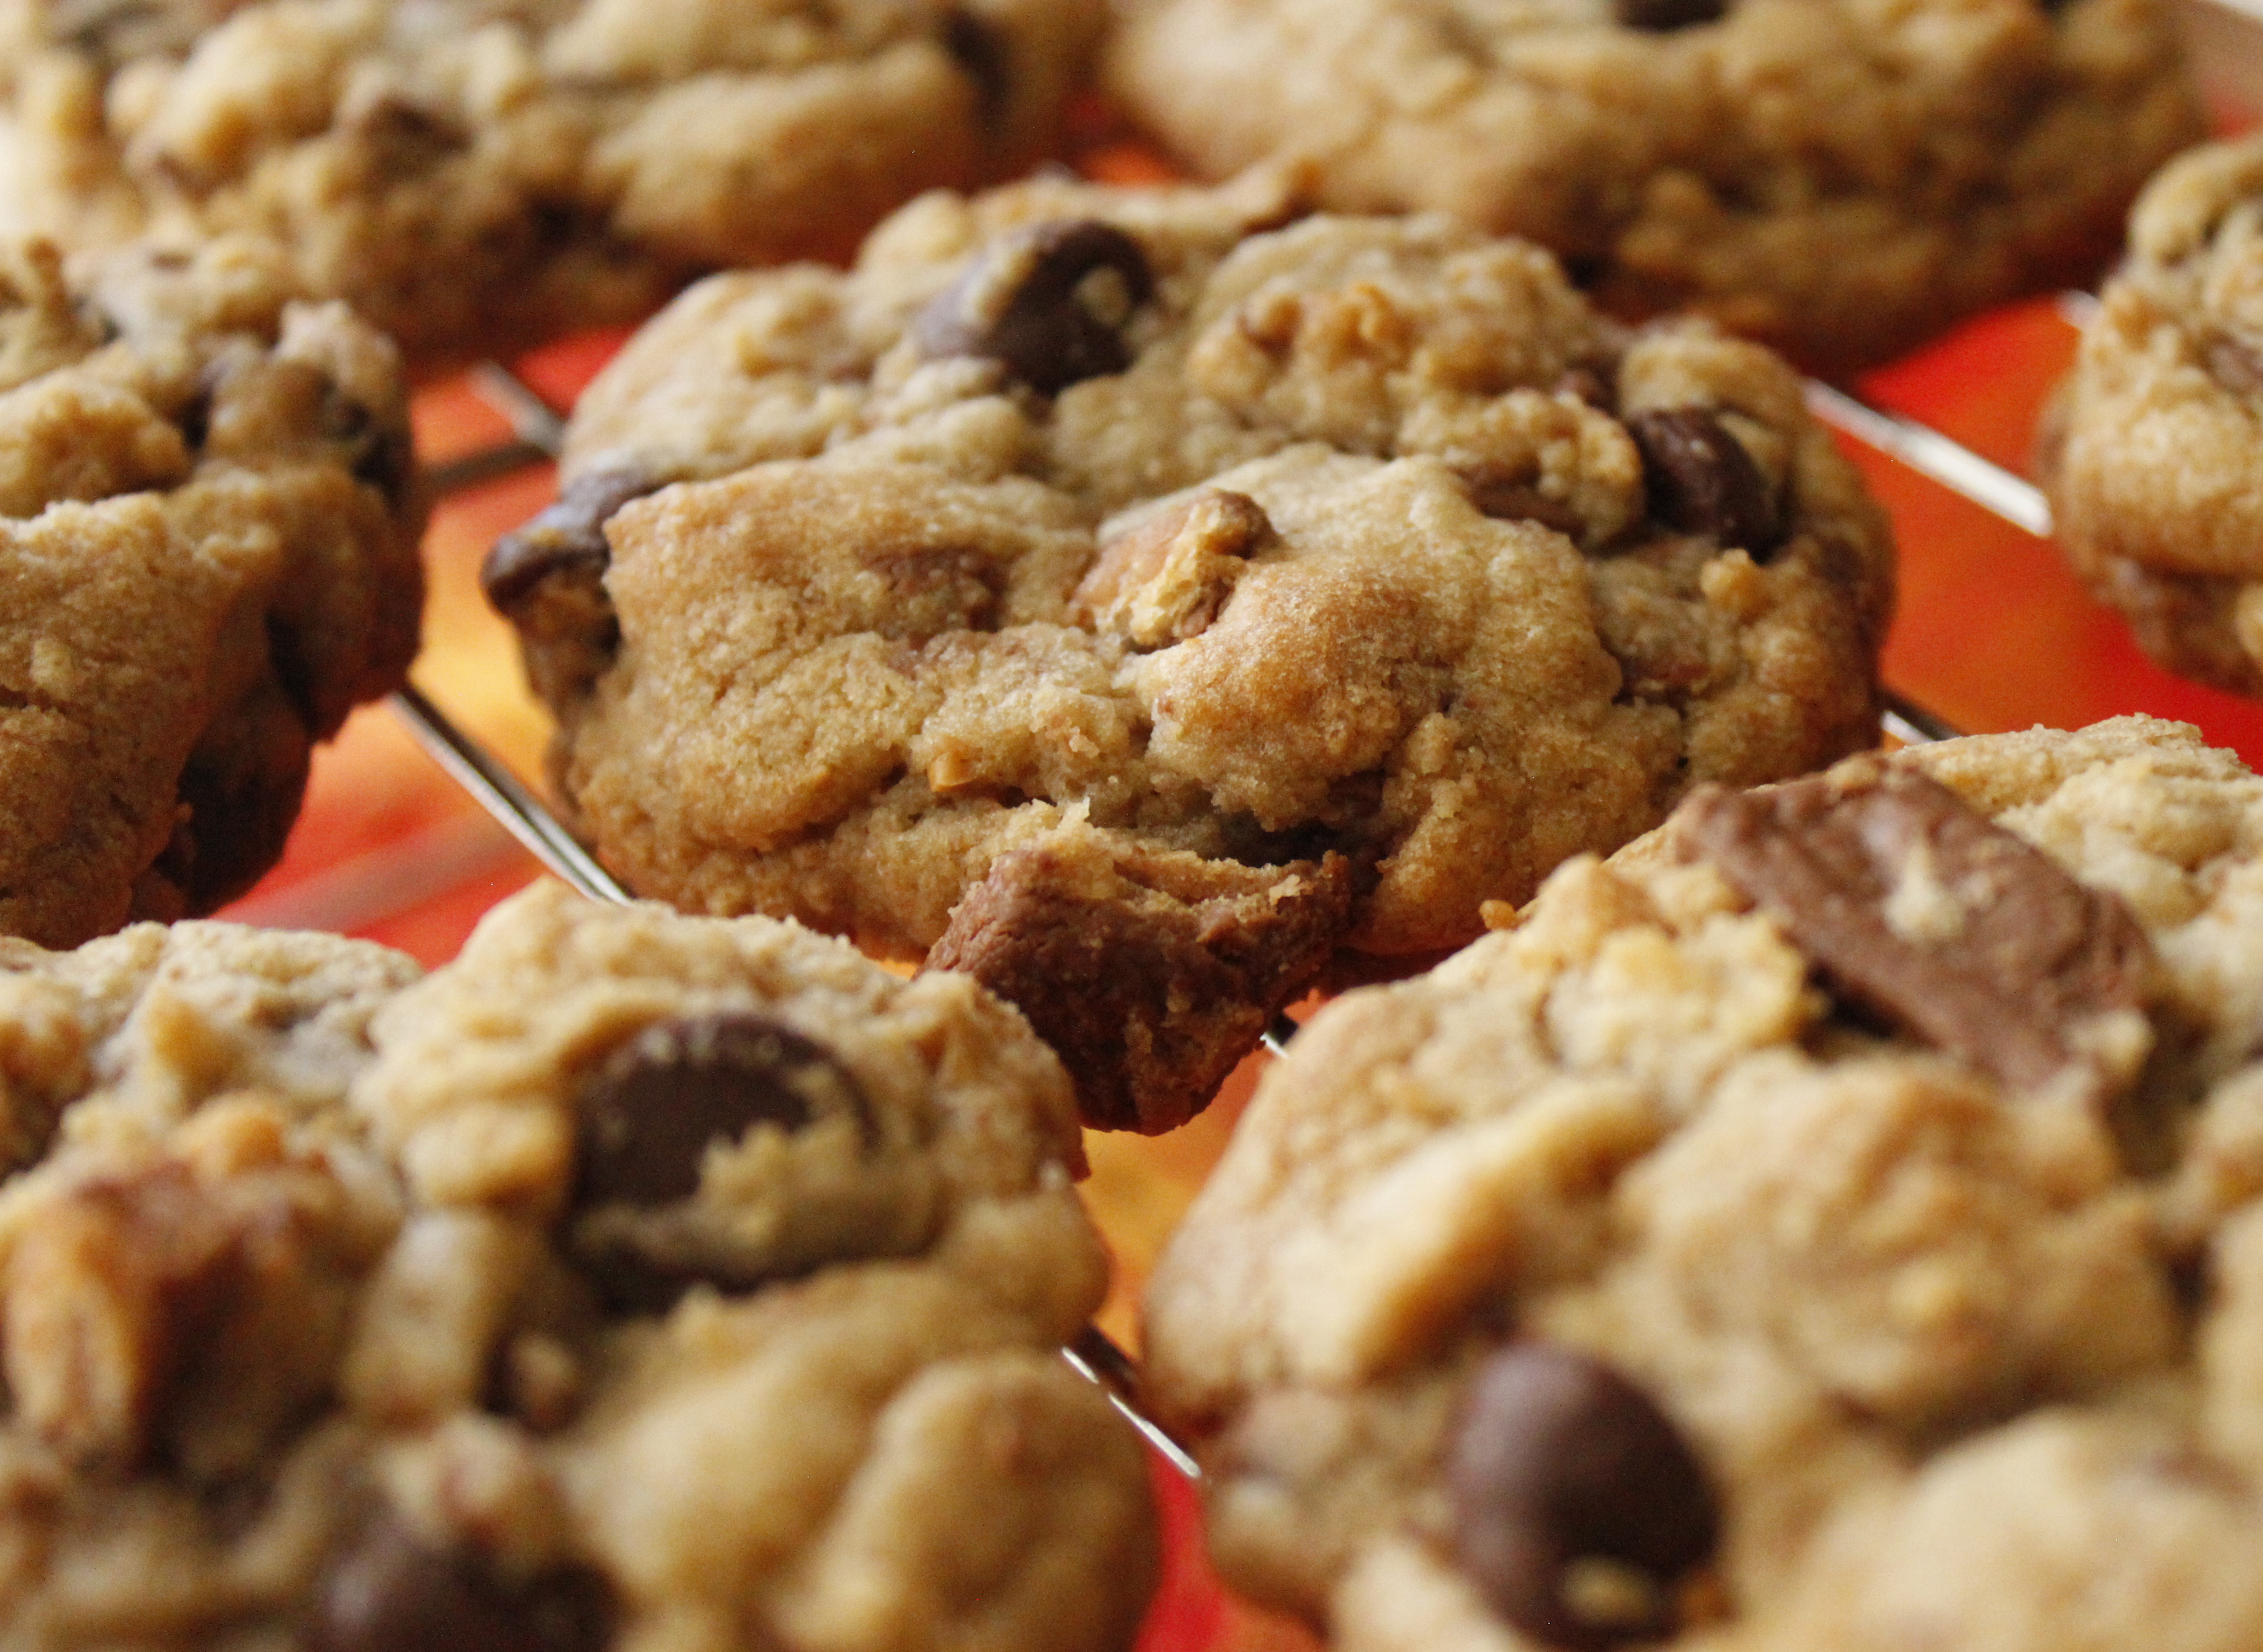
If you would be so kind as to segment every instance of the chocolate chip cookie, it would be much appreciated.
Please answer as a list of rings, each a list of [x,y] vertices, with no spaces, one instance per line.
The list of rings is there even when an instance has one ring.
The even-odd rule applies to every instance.
[[[21,1169],[0,1188],[0,1640],[39,1648],[286,1646],[329,1652],[445,1647],[598,1652],[609,1648],[1082,1648],[1129,1646],[1155,1572],[1146,1464],[1128,1427],[1057,1355],[1102,1295],[1106,1261],[1070,1186],[1079,1145],[1064,1074],[1009,1010],[958,977],[903,983],[838,944],[779,924],[595,906],[544,887],[492,913],[458,961],[419,982],[414,963],[369,944],[202,924],[139,927],[62,956],[0,944],[0,1036]]]
[[[2250,138],[2200,148],[2165,168],[2132,212],[2128,259],[2107,285],[2084,334],[2075,366],[2049,409],[2038,458],[2061,547],[2092,593],[2124,613],[2145,649],[2172,670],[2239,693],[2263,696],[2263,469],[2252,436],[2259,406],[2263,406],[2263,140]]]
[[[1854,758],[1825,775],[1742,793],[1703,788],[1658,832],[1610,858],[1568,863],[1521,913],[1424,977],[1347,994],[1323,1008],[1271,1071],[1147,1292],[1152,1395],[1197,1445],[1219,1568],[1236,1586],[1307,1616],[1341,1649],[1667,1645],[1717,1652],[1918,1647],[2232,1648],[2263,1619],[2263,1073],[2255,1032],[2263,1021],[2263,782],[2186,725],[2132,718]]]
[[[2171,8],[2154,0],[1921,0],[1890,8],[1848,0],[1621,0],[1528,6],[1495,0],[1125,0],[1104,61],[1108,83],[1173,153],[1202,177],[1223,177],[1266,155],[1297,155],[1312,162],[1319,201],[1340,211],[1434,209],[1556,248],[1603,307],[1635,315],[1692,306],[1828,372],[1887,359],[1966,315],[2023,292],[2090,278],[2118,242],[2121,215],[2151,170],[2202,131],[2180,60]]]
[[[404,381],[394,346],[341,305],[297,303],[288,273],[264,244],[226,238],[186,254],[136,248],[69,273],[50,243],[0,242],[0,931],[67,946],[133,920],[205,912],[242,891],[276,859],[298,810],[313,743],[335,732],[351,707],[400,686],[415,648],[423,586],[416,546],[423,513],[412,458]]]
[[[1094,0],[678,0],[657,7],[631,0],[9,0],[0,12],[0,220],[83,247],[148,233],[186,243],[224,230],[275,236],[311,292],[350,299],[419,356],[491,350],[557,329],[642,314],[698,270],[845,246],[880,215],[922,188],[999,177],[1044,147],[1098,20]]]
[[[1694,783],[1745,783],[1804,770],[1875,739],[1875,654],[1892,601],[1883,520],[1773,354],[1687,321],[1630,331],[1594,314],[1539,249],[1426,219],[1298,218],[1280,179],[1255,176],[1224,191],[1119,191],[1047,178],[972,198],[932,195],[888,221],[847,273],[810,266],[712,278],[651,322],[589,389],[574,417],[559,503],[495,547],[484,574],[560,724],[554,773],[575,819],[631,887],[690,909],[786,913],[885,954],[975,968],[1066,1046],[1132,1052],[1129,1079],[1075,1061],[1091,1120],[1161,1129],[1197,1107],[1278,1004],[1300,993],[1338,947],[1403,956],[1471,939],[1485,899],[1522,899],[1558,860],[1645,830]]]

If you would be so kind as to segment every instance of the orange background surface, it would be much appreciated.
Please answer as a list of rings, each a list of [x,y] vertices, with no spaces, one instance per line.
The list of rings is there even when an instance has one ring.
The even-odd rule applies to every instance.
[[[2144,659],[2115,617],[2089,600],[2064,569],[2052,547],[1853,442],[1847,445],[1893,516],[1901,552],[1901,602],[1884,660],[1889,682],[1966,732],[2082,724],[2131,710],[2182,718],[2263,767],[2263,706],[2175,680]],[[224,916],[366,935],[436,964],[452,956],[481,912],[539,873],[535,862],[428,758],[387,711],[358,712],[339,740],[319,754],[307,804],[282,865]],[[544,465],[452,495],[436,507],[426,544],[431,588],[417,682],[452,718],[531,780],[539,775],[546,721],[523,687],[508,631],[479,598],[475,569],[488,545],[552,497],[552,473]],[[2024,472],[2038,406],[2071,357],[2074,334],[2052,301],[2040,300],[1989,316],[1859,384],[1867,400],[1919,418],[2007,468]],[[1088,1199],[1118,1257],[1118,1283],[1102,1323],[1121,1342],[1137,1342],[1132,1302],[1162,1238],[1223,1144],[1262,1057],[1247,1063],[1208,1114],[1160,1140],[1093,1136]],[[1156,1477],[1170,1529],[1170,1562],[1141,1652],[1245,1652],[1311,1646],[1302,1630],[1223,1596],[1200,1559],[1191,1490],[1160,1464]],[[432,464],[507,440],[507,422],[462,378],[425,386],[415,405],[419,452]],[[561,409],[618,345],[618,334],[582,337],[541,350],[515,364],[522,376]],[[1078,162],[1091,174],[1125,183],[1160,177],[1160,168],[1090,114],[1081,134]]]

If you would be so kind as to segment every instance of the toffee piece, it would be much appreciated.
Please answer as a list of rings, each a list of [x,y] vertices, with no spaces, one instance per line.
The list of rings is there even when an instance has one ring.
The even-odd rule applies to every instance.
[[[2253,1034],[2263,1010],[2263,781],[2187,726],[2138,718],[1923,746],[1776,787],[1693,795],[1657,834],[1561,868],[1504,927],[1418,978],[1344,993],[1319,1009],[1262,1078],[1233,1140],[1160,1260],[1145,1298],[1147,1394],[1202,1461],[1211,1550],[1229,1585],[1309,1620],[1339,1652],[1653,1646],[1721,1652],[1986,1644],[2010,1652],[2217,1652],[2263,1615],[2263,1071]]]

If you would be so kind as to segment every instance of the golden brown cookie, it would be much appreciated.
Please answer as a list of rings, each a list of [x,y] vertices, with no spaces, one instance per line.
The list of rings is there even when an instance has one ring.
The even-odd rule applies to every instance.
[[[934,195],[884,224],[848,273],[808,267],[719,277],[689,292],[627,346],[576,410],[559,504],[495,548],[485,581],[524,639],[531,676],[560,719],[555,772],[576,821],[632,888],[692,909],[784,913],[889,955],[971,957],[960,903],[984,881],[986,978],[1062,974],[1033,913],[1089,935],[1154,920],[1206,941],[1125,1008],[1120,1046],[1154,1042],[1149,1004],[1214,996],[1224,980],[1263,1018],[1305,986],[1337,944],[1394,956],[1468,940],[1485,899],[1521,899],[1565,855],[1624,841],[1699,780],[1743,783],[1809,768],[1875,737],[1875,654],[1891,603],[1884,523],[1776,357],[1689,321],[1629,331],[1594,314],[1539,249],[1426,219],[1297,218],[1274,179],[1217,191],[1117,191],[1047,178],[971,199]],[[1153,1129],[1200,1105],[1211,1077],[1132,1107]],[[1090,1116],[1120,1122],[1119,1085],[1080,1070]]]
[[[726,0],[258,0],[249,3],[10,0],[0,7],[0,225],[51,234],[77,248],[152,234],[184,246],[229,230],[275,236],[308,291],[350,299],[420,357],[482,350],[647,311],[691,273],[719,265],[838,249],[922,187],[973,183],[1023,165],[1046,144],[1099,19],[1091,0],[829,0],[822,5]]]
[[[1311,165],[1317,200],[1336,211],[1437,210],[1553,247],[1603,307],[1634,315],[1691,307],[1829,372],[1885,360],[1967,315],[2025,292],[2091,278],[2118,244],[2121,215],[2150,172],[2203,129],[2180,54],[2173,8],[2157,0],[1919,0],[1891,7],[1856,0],[1618,0],[1529,6],[1497,0],[1121,0],[1104,75],[1142,123],[1199,177],[1221,177],[1265,157],[1297,155]]]
[[[202,924],[139,927],[65,956],[0,944],[0,1046],[19,1170],[0,1187],[0,1641],[40,1648],[293,1646],[324,1652],[446,1647],[585,1652],[617,1648],[1109,1648],[1130,1645],[1155,1572],[1145,1454],[1104,1396],[1058,1356],[1104,1290],[1106,1259],[1069,1184],[1079,1142],[1060,1068],[1008,1008],[959,977],[903,983],[837,943],[778,924],[596,906],[545,886],[491,913],[457,961],[419,982],[412,962],[366,943]]]
[[[0,931],[62,947],[136,920],[206,912],[243,891],[276,859],[298,810],[314,743],[336,732],[351,708],[399,687],[416,646],[423,586],[416,546],[424,513],[411,451],[405,385],[394,346],[342,305],[300,303],[279,260],[261,243],[224,238],[185,254],[138,247],[70,271],[47,242],[0,242]]]
[[[1659,1645],[1710,1652],[1985,1645],[2005,1650],[2238,1648],[2263,1613],[2259,1209],[2263,1188],[2263,782],[2184,725],[2128,718],[2071,733],[2041,729],[1850,760],[1825,775],[1744,793],[1708,789],[1619,855],[1567,864],[1515,920],[1420,979],[1348,993],[1315,1015],[1261,1090],[1150,1285],[1146,1332],[1151,1396],[1196,1445],[1219,1569],[1233,1585],[1307,1616],[1343,1651]]]
[[[2103,290],[2097,311],[2086,326],[2076,364],[2049,409],[2039,465],[2051,501],[2055,536],[2093,595],[2122,611],[2148,653],[2180,675],[2251,696],[2263,694],[2263,505],[2253,429],[2263,398],[2263,141],[2252,138],[2211,144],[2179,158],[2150,185],[2131,216],[2129,257]]]

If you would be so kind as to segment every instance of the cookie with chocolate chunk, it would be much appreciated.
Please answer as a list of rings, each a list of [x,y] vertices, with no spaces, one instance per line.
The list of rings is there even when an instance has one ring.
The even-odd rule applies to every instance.
[[[1318,200],[1338,211],[1437,210],[1555,248],[1606,308],[1640,315],[1688,306],[1833,372],[1890,358],[1960,319],[2023,293],[2088,280],[2114,253],[2122,214],[2151,170],[2204,133],[2170,6],[2158,0],[1920,0],[1887,8],[1840,0],[1597,0],[1576,5],[1511,5],[1494,0],[1126,0],[1103,58],[1106,83],[1195,176],[1218,178],[1266,157],[1297,155],[1311,167]]]
[[[1562,868],[1507,925],[1420,978],[1346,993],[1318,1012],[1266,1077],[1146,1293],[1148,1392],[1202,1459],[1212,1549],[1229,1583],[1306,1617],[1341,1651],[1658,1645],[1717,1652],[1987,1645],[2010,1651],[2231,1648],[2263,1615],[2263,1227],[2262,976],[2251,938],[2263,921],[2263,781],[2187,726],[2135,718],[1856,757],[1820,776],[1743,792],[1705,788],[1637,845]]]
[[[144,247],[70,270],[46,242],[0,242],[0,932],[63,947],[136,920],[206,912],[243,891],[277,858],[297,812],[314,744],[335,732],[352,706],[400,687],[416,646],[423,584],[416,547],[423,511],[412,456],[404,379],[393,345],[342,305],[300,303],[286,271],[264,244],[226,238],[180,255]]]
[[[0,1641],[58,1649],[140,1641],[203,1651],[268,1644],[350,1652],[430,1647],[586,1652],[662,1642],[721,1652],[961,1645],[1074,1652],[1130,1645],[1155,1572],[1145,1455],[1106,1398],[1058,1357],[1104,1289],[1105,1258],[1069,1184],[1080,1144],[1060,1067],[1009,1010],[958,977],[901,982],[841,945],[766,920],[719,920],[590,905],[547,886],[491,913],[457,961],[421,981],[412,962],[370,944],[207,924],[141,926],[63,956],[0,942],[0,1054],[11,1100],[11,1178],[0,1185],[0,1476],[12,1493],[0,1509]]]
[[[2122,611],[2144,649],[2172,671],[2250,696],[2263,695],[2263,469],[2252,436],[2263,389],[2263,139],[2251,137],[2197,148],[2162,170],[2132,212],[2129,254],[2086,325],[2075,365],[2049,408],[2038,458],[2059,545],[2092,594]]]
[[[1693,783],[1746,783],[1805,770],[1874,739],[1876,653],[1892,597],[1884,523],[1776,357],[1693,322],[1628,330],[1594,314],[1539,249],[1426,219],[1298,218],[1278,180],[1255,176],[1226,191],[1125,191],[1046,178],[976,198],[928,197],[883,225],[848,272],[808,267],[713,278],[633,338],[576,409],[558,504],[494,549],[486,587],[522,631],[532,677],[559,717],[554,774],[575,822],[630,887],[691,909],[782,913],[907,959],[947,948],[1077,1047],[1071,1059],[1095,1122],[1175,1123],[1209,1076],[1171,1085],[1106,1071],[1111,1047],[1215,1076],[1341,947],[1397,956],[1469,940],[1486,899],[1522,899],[1558,860],[1644,831]],[[1074,1005],[1092,974],[1127,992],[1116,1011]],[[953,916],[985,880],[1004,880],[978,915]]]
[[[1094,0],[829,0],[825,5],[682,0],[657,7],[629,0],[7,0],[0,5],[0,225],[90,248],[148,234],[185,246],[221,231],[272,235],[311,292],[350,299],[420,357],[466,353],[647,312],[692,273],[720,265],[843,249],[877,218],[923,188],[1002,177],[1043,150],[1099,20]]]

